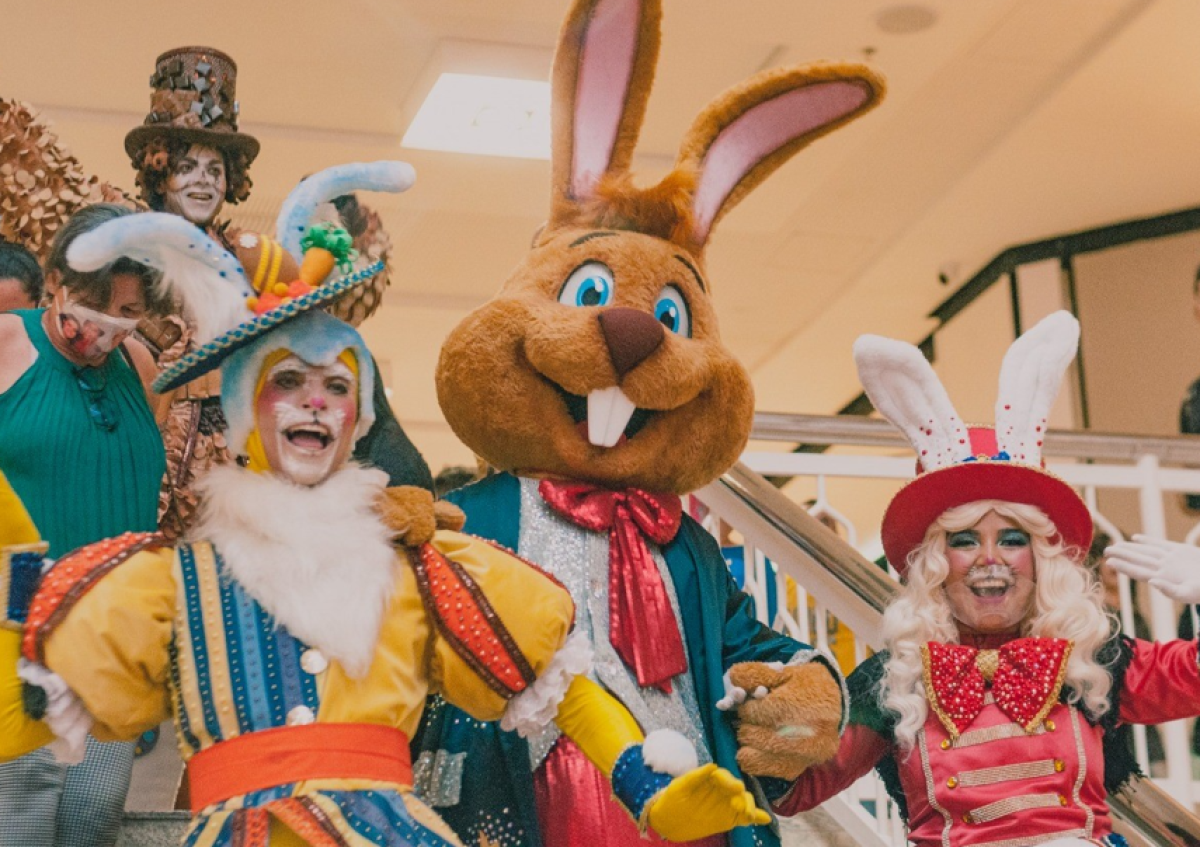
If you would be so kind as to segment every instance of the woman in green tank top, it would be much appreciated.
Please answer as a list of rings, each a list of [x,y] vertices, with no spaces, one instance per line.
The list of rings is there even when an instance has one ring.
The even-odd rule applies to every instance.
[[[147,349],[127,337],[145,312],[161,312],[169,306],[157,294],[152,270],[124,259],[91,274],[72,271],[66,263],[66,251],[74,237],[130,210],[103,204],[81,209],[61,230],[47,260],[46,290],[54,298],[49,308],[0,314],[0,466],[56,558],[80,546],[127,531],[155,530],[158,490],[166,466],[162,442],[148,396],[155,369]],[[88,845],[114,844],[119,829],[132,761],[132,744],[101,744],[89,738],[87,755],[82,765],[66,767],[43,750],[0,766],[0,846],[80,844],[81,827],[88,832]]]

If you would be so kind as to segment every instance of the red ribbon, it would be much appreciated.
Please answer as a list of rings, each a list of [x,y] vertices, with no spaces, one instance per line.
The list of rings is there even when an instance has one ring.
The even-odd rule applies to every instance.
[[[1072,642],[1068,640],[1043,638],[1020,638],[1008,642],[996,651],[995,673],[989,683],[996,703],[1004,714],[1030,732],[1034,731],[1058,700],[1065,675],[1065,666],[1071,652]],[[930,642],[922,648],[926,691],[934,710],[949,734],[955,738],[970,725],[983,709],[985,688],[989,686],[980,666],[980,649],[965,645]]]
[[[681,523],[682,505],[679,497],[671,494],[653,494],[637,489],[614,491],[583,483],[543,480],[538,491],[552,509],[575,524],[591,531],[609,533],[609,582],[610,642],[627,667],[634,669],[640,686],[654,686],[669,694],[672,677],[688,669],[683,643],[663,580],[644,538],[661,545],[673,540]]]

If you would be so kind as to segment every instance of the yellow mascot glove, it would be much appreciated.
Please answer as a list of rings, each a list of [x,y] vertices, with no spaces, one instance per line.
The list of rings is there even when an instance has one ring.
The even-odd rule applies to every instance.
[[[659,793],[650,799],[643,812],[644,821],[660,836],[670,841],[692,841],[728,831],[739,826],[768,824],[771,819],[766,812],[758,808],[752,795],[741,781],[730,772],[713,764],[708,764],[676,777]]]
[[[564,734],[571,738],[592,763],[612,780],[614,793],[642,828],[651,827],[662,837],[671,841],[690,841],[725,832],[737,826],[769,823],[770,817],[758,807],[742,782],[726,770],[713,764],[697,767],[695,749],[687,739],[671,730],[658,730],[645,738],[635,720],[623,705],[598,684],[581,675],[571,683],[554,719]]]

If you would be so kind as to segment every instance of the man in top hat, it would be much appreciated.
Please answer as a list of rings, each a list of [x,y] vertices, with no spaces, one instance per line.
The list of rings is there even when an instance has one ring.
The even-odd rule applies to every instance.
[[[257,260],[264,247],[261,235],[239,231],[218,219],[225,203],[235,204],[247,199],[252,184],[247,171],[261,149],[258,140],[238,128],[239,105],[236,96],[237,64],[226,54],[210,47],[180,47],[159,55],[151,79],[151,108],[143,124],[128,132],[124,146],[135,170],[142,200],[153,210],[178,214],[201,228],[249,266]],[[219,397],[219,375],[215,372],[178,389],[160,407],[168,467],[160,497],[160,529],[169,537],[179,537],[192,522],[198,501],[192,485],[211,467],[230,461]],[[356,449],[355,458],[386,470],[393,484],[411,484],[433,488],[428,466],[394,418],[380,384],[374,402],[380,413],[375,427]],[[180,316],[173,316],[140,326],[142,334],[157,351],[160,368],[166,368],[191,351],[193,330]],[[383,230],[371,226],[371,211],[359,211],[363,230],[377,238]],[[361,295],[342,307],[361,319],[366,316]],[[363,288],[370,290],[387,281],[386,273]],[[363,244],[364,254],[380,253]]]

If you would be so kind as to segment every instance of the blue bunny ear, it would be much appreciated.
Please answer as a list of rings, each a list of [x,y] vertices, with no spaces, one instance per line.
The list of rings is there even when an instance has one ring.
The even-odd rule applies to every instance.
[[[415,181],[415,172],[411,166],[401,161],[381,161],[372,163],[352,163],[327,168],[304,179],[289,195],[282,206],[276,224],[276,238],[298,262],[302,259],[301,239],[312,222],[315,211],[321,204],[343,195],[359,190],[399,193],[408,189]]]
[[[156,284],[162,292],[181,301],[185,311],[195,323],[198,343],[205,343],[251,316],[244,299],[254,294],[237,259],[200,229],[180,216],[159,212],[147,212],[115,218],[76,238],[67,251],[67,261],[72,268],[85,272],[97,270],[121,258],[127,258],[162,272]]]

